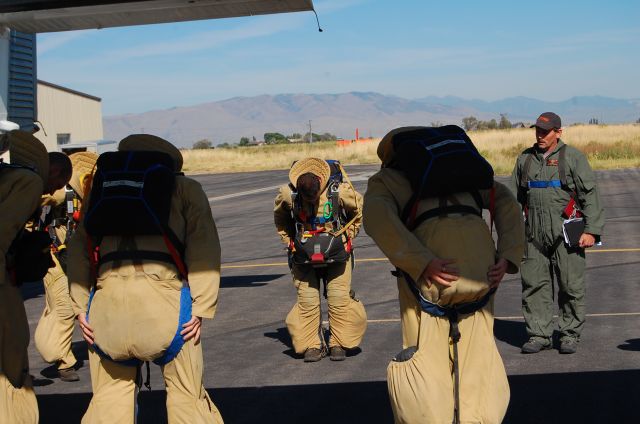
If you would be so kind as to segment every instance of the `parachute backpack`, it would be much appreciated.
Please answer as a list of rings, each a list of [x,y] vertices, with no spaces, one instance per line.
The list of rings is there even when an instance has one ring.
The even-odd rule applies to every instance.
[[[21,283],[40,280],[45,276],[49,268],[55,265],[51,257],[50,248],[51,241],[47,232],[39,231],[28,231],[21,227],[7,252],[7,270],[13,283],[17,285]],[[8,149],[10,156],[9,163],[5,163],[0,157],[0,178],[4,177],[9,169],[25,169],[39,176],[43,183],[47,181],[49,170],[49,158],[45,146],[31,133],[19,130],[14,130],[0,135],[0,153],[4,153]],[[28,219],[36,220],[39,213],[35,210],[33,216]]]
[[[48,272],[49,269],[55,266],[51,256],[51,240],[48,232],[34,229],[29,231],[22,227],[17,234],[8,249],[6,261],[7,261],[6,268],[13,283],[18,286],[25,282],[30,282],[42,280]],[[0,157],[0,179],[4,170],[11,169],[25,169],[37,173],[34,168],[26,165],[6,163]],[[39,215],[39,210],[36,210],[30,219],[36,220]]]
[[[100,265],[109,261],[141,259],[147,259],[175,264],[182,279],[183,284],[180,295],[180,310],[176,333],[165,353],[153,362],[162,366],[174,359],[185,343],[180,333],[183,325],[191,319],[191,297],[186,266],[183,261],[184,247],[168,225],[172,198],[174,192],[176,175],[174,161],[169,154],[156,151],[118,151],[104,153],[98,158],[88,206],[84,219],[85,228],[89,236],[89,251],[94,282]],[[137,250],[117,251],[101,256],[99,250],[100,240],[105,236],[135,236],[138,235],[157,235],[162,237],[169,253]],[[119,362],[136,367],[140,362],[137,358]],[[95,344],[95,349],[101,356],[112,359]],[[87,313],[87,318],[95,290],[95,286],[91,291]]]
[[[346,180],[349,185],[353,187],[340,162],[336,160],[326,160],[331,172],[326,186],[327,202],[322,205],[322,216],[305,216],[302,206],[302,200],[293,184],[289,184],[292,197],[292,208],[291,213],[295,223],[296,234],[290,245],[290,259],[292,263],[300,265],[311,265],[315,267],[323,267],[333,263],[346,263],[352,255],[352,241],[347,237],[347,243],[343,243],[341,236],[355,220],[348,221],[339,200],[339,185]],[[331,222],[333,231],[326,231],[324,225]],[[305,225],[310,226],[310,230],[305,230]]]
[[[391,141],[395,153],[392,161],[387,166],[404,172],[409,180],[414,193],[402,212],[401,218],[411,230],[429,218],[448,213],[465,213],[482,214],[470,206],[460,205],[442,206],[415,217],[420,200],[429,197],[442,197],[459,192],[470,192],[481,210],[482,206],[478,191],[484,189],[492,189],[494,173],[492,167],[480,154],[464,130],[456,125],[448,125],[441,127],[417,127],[395,134]]]

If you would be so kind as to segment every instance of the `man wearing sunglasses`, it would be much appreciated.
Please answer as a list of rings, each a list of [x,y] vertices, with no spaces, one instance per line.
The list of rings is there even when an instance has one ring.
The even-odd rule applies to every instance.
[[[560,116],[552,112],[544,112],[537,118],[535,125],[535,144],[520,154],[513,171],[511,185],[524,211],[527,244],[521,267],[523,298],[522,303],[527,332],[530,338],[522,347],[522,353],[536,353],[552,347],[554,303],[554,287],[557,283],[559,312],[558,324],[560,353],[569,354],[575,353],[585,321],[585,249],[591,247],[599,240],[604,224],[604,213],[597,189],[596,178],[584,154],[561,141],[562,129]],[[575,241],[567,240],[564,228],[569,221],[580,225]]]

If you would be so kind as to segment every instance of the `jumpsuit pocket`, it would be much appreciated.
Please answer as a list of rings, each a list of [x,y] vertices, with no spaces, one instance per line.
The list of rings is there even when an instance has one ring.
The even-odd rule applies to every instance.
[[[418,348],[410,358],[406,359],[410,354],[409,349],[416,349],[412,346],[397,355],[395,360],[390,363],[387,369],[387,381],[389,396],[396,424],[408,424],[434,422],[444,422],[442,414],[450,414],[452,419],[453,408],[452,385],[451,379],[438,382],[437,373],[431,373],[428,348]],[[398,362],[399,356],[404,356],[404,361]],[[448,374],[448,365],[446,370]]]
[[[387,381],[389,396],[396,423],[438,423],[451,422],[453,418],[453,384],[451,374],[449,353],[448,326],[447,318],[439,318],[433,317],[424,312],[420,312],[420,319],[418,341],[418,346],[412,346],[401,351],[389,365],[387,369]]]

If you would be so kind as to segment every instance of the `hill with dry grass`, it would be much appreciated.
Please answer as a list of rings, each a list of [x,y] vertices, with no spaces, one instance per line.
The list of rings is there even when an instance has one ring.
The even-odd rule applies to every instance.
[[[241,97],[186,107],[179,107],[142,113],[104,117],[105,138],[119,140],[132,133],[147,132],[163,137],[181,147],[191,147],[197,140],[208,139],[215,145],[225,142],[236,143],[243,137],[262,139],[264,132],[278,132],[286,135],[309,132],[309,119],[314,133],[331,133],[343,138],[354,138],[356,127],[362,137],[380,137],[393,128],[405,125],[460,124],[463,117],[472,116],[484,120],[496,118],[503,112],[511,122],[523,121],[531,123],[540,112],[551,110],[560,114],[565,124],[588,121],[595,118],[601,123],[635,122],[640,116],[640,101],[615,99],[602,97],[577,97],[561,102],[549,102],[523,97],[517,97],[491,102],[450,97],[430,97],[414,100],[374,93],[351,92],[340,94],[287,94],[271,96]]]

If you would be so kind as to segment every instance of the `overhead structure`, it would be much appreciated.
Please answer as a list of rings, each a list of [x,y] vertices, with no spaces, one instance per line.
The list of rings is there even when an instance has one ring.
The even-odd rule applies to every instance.
[[[313,11],[313,0],[140,0],[136,1],[126,0],[9,0],[0,2],[0,26],[28,33],[52,32],[162,23],[270,14],[290,12]]]

